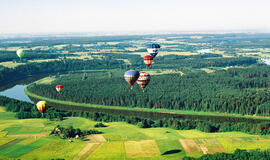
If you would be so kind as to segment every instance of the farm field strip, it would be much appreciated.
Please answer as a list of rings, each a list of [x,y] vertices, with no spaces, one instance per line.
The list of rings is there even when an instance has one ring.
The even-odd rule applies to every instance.
[[[5,148],[18,143],[24,139],[15,139],[13,140],[12,140],[7,143],[0,146],[0,150],[4,149]]]
[[[102,144],[98,143],[90,143],[86,145],[78,154],[73,160],[84,160],[88,158],[97,148],[98,150],[98,147]]]
[[[43,133],[31,134],[24,134],[10,135],[6,135],[6,137],[36,137],[34,136],[39,137],[44,137],[48,135],[48,133],[46,132],[41,132]]]
[[[261,148],[259,149],[265,150],[263,149],[268,149],[270,148],[270,144],[269,141],[270,141],[269,137],[266,139],[259,137],[256,138],[252,137],[235,137],[231,138],[217,138],[217,139],[221,145],[225,148],[226,152],[232,153],[236,149],[248,149],[246,150]]]
[[[159,148],[158,147],[155,141],[156,140],[145,140],[141,141],[127,141],[125,142],[125,146],[126,156],[130,158],[143,157],[148,157],[159,156],[160,154]]]
[[[29,134],[40,134],[40,133],[43,129],[43,127],[37,126],[32,126],[24,125],[17,124],[10,126],[4,129],[3,131],[8,131],[8,134],[6,135],[22,135],[26,134],[24,135]],[[25,127],[27,126],[28,128]]]
[[[85,141],[88,141],[92,143],[102,143],[106,142],[106,139],[102,136],[104,135],[99,135],[93,134],[95,135],[90,135],[86,137]]]
[[[193,139],[179,139],[179,141],[185,150],[185,152],[200,152],[201,150],[199,146],[197,145]]]
[[[124,142],[120,141],[111,141],[113,142],[106,143],[102,143],[102,145],[93,153],[89,156],[89,159],[93,160],[98,159],[96,160],[105,159],[103,160],[110,159],[126,159],[125,149],[124,146]]]
[[[49,143],[44,144],[38,148],[28,153],[21,156],[19,157],[22,159],[35,159],[33,158],[40,159],[51,159],[56,157],[59,158],[64,158],[70,160],[71,160],[78,155],[78,154],[86,145],[87,144],[83,142],[78,140],[73,140],[73,142],[71,143],[66,140],[60,139],[56,137],[44,137],[44,138],[49,140]]]
[[[4,148],[5,149],[0,150],[0,154],[3,155],[4,155],[11,158],[16,158],[28,153],[38,148],[39,148],[45,144],[49,143],[50,140],[46,139],[40,139],[38,140],[26,145],[22,145],[18,143]]]

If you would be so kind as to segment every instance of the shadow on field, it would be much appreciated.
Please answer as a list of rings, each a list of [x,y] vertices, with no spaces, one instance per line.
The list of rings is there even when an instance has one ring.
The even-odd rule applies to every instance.
[[[177,149],[173,149],[175,150],[170,150],[163,153],[162,155],[166,155],[173,154],[181,152],[181,150]]]

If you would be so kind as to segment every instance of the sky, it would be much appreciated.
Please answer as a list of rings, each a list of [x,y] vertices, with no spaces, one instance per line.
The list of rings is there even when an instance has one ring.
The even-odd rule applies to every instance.
[[[221,31],[244,31],[248,30],[259,31],[266,31],[270,32],[270,0],[0,0],[0,33],[38,33],[61,32],[108,32],[115,31],[119,32],[130,31]]]

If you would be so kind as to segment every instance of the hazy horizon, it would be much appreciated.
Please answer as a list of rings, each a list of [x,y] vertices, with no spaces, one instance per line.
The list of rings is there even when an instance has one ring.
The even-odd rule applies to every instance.
[[[141,1],[143,0],[131,1],[117,0],[111,1],[107,0],[91,1],[81,0],[75,1],[67,0],[65,1],[61,0],[55,1],[49,0],[45,1],[37,0],[0,0],[0,17],[2,21],[0,25],[0,34],[33,33],[54,33],[105,32],[196,32],[216,32],[221,31],[228,32],[232,31],[239,32],[270,32],[270,22],[268,21],[270,13],[268,6],[270,6],[270,1],[264,0],[259,0],[255,1],[249,0],[221,0],[217,1],[211,0],[178,0],[153,0]]]

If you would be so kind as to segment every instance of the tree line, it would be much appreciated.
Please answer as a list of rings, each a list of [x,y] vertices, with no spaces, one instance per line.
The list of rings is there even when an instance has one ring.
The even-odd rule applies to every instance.
[[[198,119],[190,117],[186,115],[187,118],[162,117],[156,118],[158,119],[147,118],[137,115],[137,116],[126,114],[117,114],[97,112],[92,110],[91,111],[73,110],[69,110],[57,109],[51,106],[49,108],[43,117],[40,112],[36,109],[35,105],[27,102],[23,102],[13,99],[2,96],[0,96],[0,105],[5,107],[9,111],[16,112],[16,117],[20,119],[31,118],[47,118],[52,120],[55,119],[63,120],[65,116],[66,117],[82,117],[101,122],[111,122],[120,121],[135,125],[137,125],[142,128],[168,127],[179,130],[184,130],[197,129],[201,131],[208,132],[218,132],[239,131],[248,133],[266,135],[270,134],[270,122],[266,120],[266,121],[255,120],[249,119],[244,119],[247,121],[234,122],[236,121],[218,121]]]

